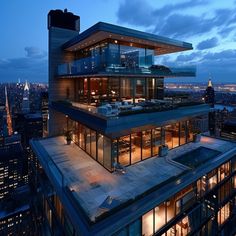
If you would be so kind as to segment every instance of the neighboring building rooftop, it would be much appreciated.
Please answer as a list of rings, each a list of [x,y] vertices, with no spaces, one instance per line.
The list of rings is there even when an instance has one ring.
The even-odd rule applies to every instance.
[[[155,54],[158,55],[189,50],[193,49],[192,44],[164,37],[148,33],[119,26],[102,22],[99,22],[94,25],[80,34],[63,45],[63,49],[70,51],[75,51],[89,46],[106,39],[112,39],[135,44],[143,45],[155,48]]]
[[[96,221],[97,216],[99,219],[103,214],[112,212],[116,208],[127,203],[131,208],[133,202],[142,199],[151,194],[155,194],[149,200],[143,203],[142,207],[147,206],[150,210],[150,204],[156,205],[157,202],[169,197],[211,170],[231,158],[236,149],[236,144],[231,142],[203,136],[200,143],[190,143],[169,151],[166,158],[154,157],[131,166],[126,167],[126,174],[111,173],[104,168],[94,160],[76,145],[66,145],[63,137],[57,137],[32,141],[32,146],[35,152],[48,175],[60,189],[62,187],[67,187],[70,192],[70,198],[77,202],[91,221]],[[195,153],[193,152],[200,147],[209,148],[216,151],[216,155],[200,165],[200,168],[196,167],[193,171],[188,167],[174,161],[175,158],[190,152]]]

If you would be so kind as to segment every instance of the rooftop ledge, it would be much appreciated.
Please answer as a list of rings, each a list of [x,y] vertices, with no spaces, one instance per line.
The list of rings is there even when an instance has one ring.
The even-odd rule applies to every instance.
[[[156,54],[158,55],[188,50],[193,49],[191,43],[181,41],[172,39],[165,37],[136,30],[120,26],[102,22],[99,22],[94,25],[83,32],[79,34],[74,38],[65,43],[62,47],[64,50],[73,51],[87,47],[103,40],[108,39],[120,40],[126,42],[132,43],[136,43],[144,45],[155,48]]]
[[[125,174],[111,173],[105,169],[82,150],[76,144],[66,145],[64,138],[60,136],[39,140],[32,140],[31,145],[39,160],[49,177],[59,189],[67,189],[71,200],[77,205],[91,222],[96,222],[102,219],[109,214],[113,214],[125,206],[129,207],[135,202],[151,194],[156,194],[150,201],[145,201],[142,205],[143,208],[147,203],[149,208],[152,203],[154,207],[160,199],[164,200],[177,192],[180,187],[186,186],[219,165],[231,158],[236,153],[236,144],[228,141],[203,136],[199,143],[190,143],[169,151],[167,157],[154,157],[128,167]],[[201,168],[192,169],[174,161],[175,158],[199,148],[203,147],[212,149],[220,153],[206,162],[201,164]]]

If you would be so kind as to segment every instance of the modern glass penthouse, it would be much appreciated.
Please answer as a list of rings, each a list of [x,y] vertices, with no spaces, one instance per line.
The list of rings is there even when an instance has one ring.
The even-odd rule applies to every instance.
[[[164,99],[164,77],[195,76],[195,70],[191,68],[171,68],[166,65],[155,65],[155,57],[170,53],[191,50],[191,44],[170,39],[110,24],[100,22],[79,34],[79,17],[67,12],[58,11],[49,12],[49,104],[50,108],[49,133],[51,137],[41,140],[32,140],[31,145],[35,155],[34,160],[36,164],[32,171],[35,181],[42,187],[39,196],[42,212],[53,235],[188,235],[212,235],[216,232],[221,232],[230,221],[235,203],[235,165],[236,145],[230,142],[204,137],[201,142],[193,143],[197,136],[194,118],[207,114],[210,106],[203,104],[182,104]],[[66,145],[64,133],[72,135],[72,145]]]

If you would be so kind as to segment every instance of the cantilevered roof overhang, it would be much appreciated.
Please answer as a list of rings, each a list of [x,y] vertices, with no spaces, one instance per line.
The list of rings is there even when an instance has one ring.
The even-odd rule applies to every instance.
[[[133,44],[140,45],[151,48],[155,49],[155,55],[159,55],[166,54],[188,50],[193,49],[192,44],[164,37],[148,33],[119,26],[102,22],[98,22],[98,23],[94,25],[77,36],[64,44],[62,48],[67,51],[76,51],[89,46],[96,44],[96,43],[107,39],[111,39],[128,43],[132,46]]]

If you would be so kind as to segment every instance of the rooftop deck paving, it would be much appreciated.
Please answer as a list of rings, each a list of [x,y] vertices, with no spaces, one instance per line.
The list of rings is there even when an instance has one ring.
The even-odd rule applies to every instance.
[[[202,136],[201,142],[197,143],[190,143],[169,151],[167,157],[153,157],[141,162],[128,167],[125,174],[111,173],[94,160],[75,144],[66,145],[63,137],[54,137],[45,139],[33,141],[33,145],[39,149],[42,155],[38,158],[42,161],[42,159],[51,158],[64,177],[64,185],[70,189],[73,195],[92,222],[97,217],[110,210],[108,206],[114,207],[138,196],[144,193],[152,188],[178,176],[190,169],[190,168],[174,161],[173,159],[201,146],[213,149],[224,153],[236,147],[235,143],[225,141]],[[57,179],[58,173],[56,168],[50,168]]]

